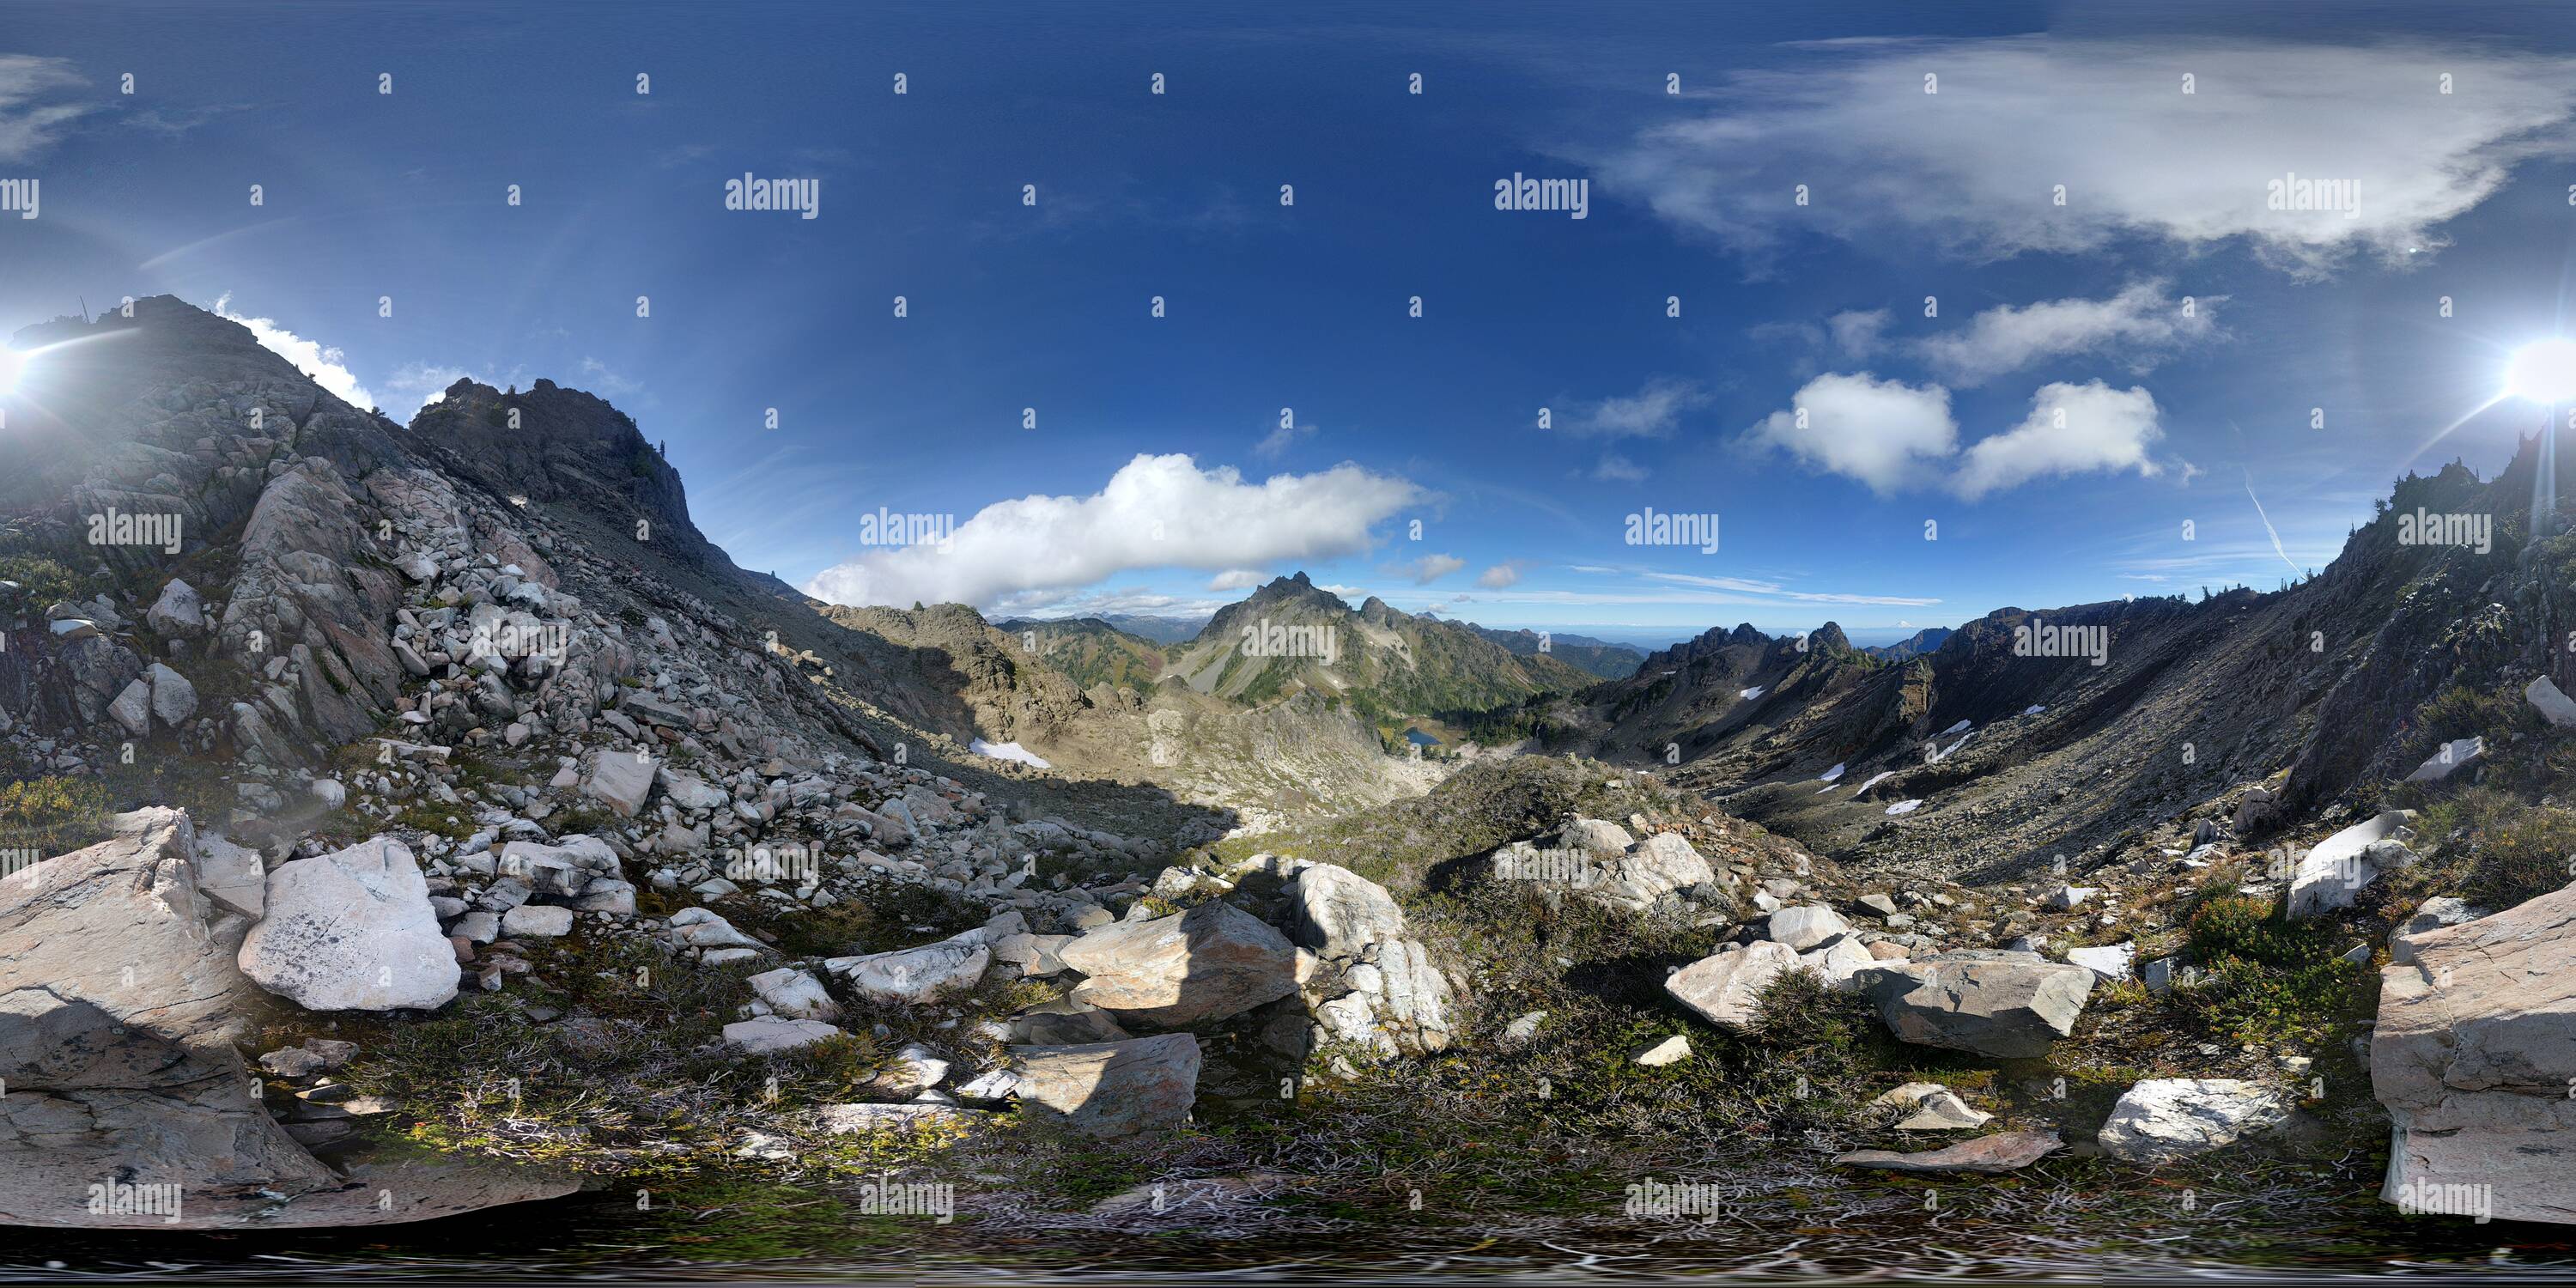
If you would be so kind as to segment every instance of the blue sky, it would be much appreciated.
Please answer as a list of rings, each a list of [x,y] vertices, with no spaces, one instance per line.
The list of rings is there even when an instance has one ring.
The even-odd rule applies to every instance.
[[[1743,620],[1783,631],[1837,619],[1869,641],[1988,612],[2280,579],[2325,564],[2396,476],[2459,456],[2491,473],[2545,413],[2496,393],[2510,351],[2559,329],[2576,214],[2576,25],[2540,6],[2265,10],[2193,5],[1641,5],[762,5],[702,17],[675,6],[15,7],[0,37],[0,176],[41,180],[40,217],[0,221],[0,328],[163,291],[257,320],[282,348],[402,418],[460,373],[502,385],[545,377],[609,397],[670,447],[703,528],[743,564],[842,599],[966,599],[995,612],[1202,612],[1281,572],[1491,624],[1661,640]],[[1586,214],[1495,209],[1494,183],[1514,175],[1586,181]],[[725,209],[726,179],[816,179],[818,215]],[[951,515],[947,549],[868,546],[860,514]],[[1628,544],[1630,516],[1717,515],[1719,549]],[[2330,179],[2323,210],[2271,209],[2269,182]]]

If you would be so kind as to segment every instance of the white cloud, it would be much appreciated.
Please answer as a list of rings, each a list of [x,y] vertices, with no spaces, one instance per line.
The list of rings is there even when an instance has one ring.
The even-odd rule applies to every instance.
[[[1632,483],[1645,481],[1649,472],[1621,454],[1606,454],[1596,466],[1591,476],[1595,481]]]
[[[1212,592],[1228,592],[1255,588],[1265,583],[1268,579],[1265,574],[1256,570],[1239,569],[1222,572],[1208,582],[1205,589]]]
[[[1266,459],[1274,459],[1283,454],[1299,440],[1315,434],[1317,427],[1311,423],[1275,428],[1255,445],[1252,450],[1256,456]]]
[[[1464,568],[1466,564],[1464,560],[1444,553],[1427,555],[1415,560],[1386,565],[1379,570],[1386,575],[1408,578],[1418,585],[1424,585]]]
[[[388,414],[394,414],[408,402],[411,412],[442,400],[446,389],[459,379],[467,378],[471,375],[462,368],[439,366],[414,361],[397,369],[386,383],[387,392],[395,396],[392,405],[386,407]]]
[[[1562,423],[1559,428],[1576,435],[1604,437],[1656,437],[1669,433],[1677,424],[1681,411],[1704,404],[1708,396],[1693,382],[1658,377],[1647,382],[1636,394],[1605,398]]]
[[[1881,347],[1881,333],[1891,317],[1886,309],[1866,311],[1848,311],[1836,314],[1827,320],[1835,344],[1848,356],[1859,359],[1868,359]]]
[[[1915,387],[1861,373],[1820,375],[1798,391],[1790,408],[1774,413],[1748,430],[1749,441],[1786,450],[1812,467],[1857,479],[1883,495],[1923,482],[1928,469],[1938,466],[1956,450],[1957,427],[1950,410],[1948,391],[1937,384]]]
[[[1952,384],[1974,385],[2050,357],[2110,350],[2141,373],[2175,349],[2214,335],[2210,306],[2224,297],[2197,298],[2188,316],[2180,299],[2168,297],[2165,282],[2134,283],[2110,298],[2098,300],[2071,298],[2016,307],[2007,305],[1980,313],[1961,331],[1933,335],[1914,343],[1915,353]]]
[[[342,350],[302,338],[267,318],[242,316],[228,311],[229,291],[215,301],[212,311],[249,329],[262,346],[286,359],[304,374],[354,408],[364,410],[379,406],[378,401],[347,368]]]
[[[66,58],[0,53],[0,162],[16,163],[31,161],[54,145],[63,126],[94,110],[94,105],[81,103],[40,103],[36,101],[88,84]]]
[[[1187,455],[1139,455],[1120,468],[1098,493],[1080,497],[1033,495],[991,504],[957,526],[946,548],[925,545],[879,550],[823,571],[804,587],[806,593],[831,602],[852,605],[958,602],[985,607],[1028,594],[1082,588],[1130,570],[1170,567],[1215,571],[1351,555],[1371,546],[1370,528],[1404,507],[1430,498],[1417,484],[1346,463],[1325,471],[1248,483],[1232,467],[1203,470]]]
[[[589,392],[608,398],[629,396],[642,392],[643,386],[638,382],[625,377],[594,357],[585,356],[580,363],[579,369],[590,386]]]
[[[1968,451],[1952,486],[1970,500],[2038,477],[2131,469],[2152,477],[2162,470],[2148,455],[2148,447],[2161,437],[2158,407],[2145,389],[2115,390],[2096,380],[2080,385],[2058,382],[2044,386],[2033,396],[2031,412],[2019,426],[1976,442]]]
[[[1493,565],[1478,576],[1476,585],[1489,589],[1503,589],[1517,584],[1521,577],[1517,567],[1508,563]]]
[[[1791,66],[1739,74],[1714,93],[1707,116],[1649,127],[1596,166],[1605,189],[1642,200],[1662,217],[1767,264],[1799,228],[1884,245],[1890,234],[1911,235],[1945,252],[1979,258],[2096,249],[2121,236],[2148,236],[2192,248],[2242,238],[2269,263],[2306,278],[2321,275],[2358,249],[2401,260],[2413,249],[2440,245],[2432,230],[2490,197],[2519,161],[2563,152],[2576,128],[2576,61],[2499,49],[2407,43],[2336,45],[2238,38],[2021,36],[1962,40],[1870,40],[1814,44]],[[2292,176],[2356,182],[2354,212],[2271,209],[2267,183]],[[1938,73],[1938,94],[1924,93],[1925,74]],[[2437,92],[2444,73],[2458,92]]]

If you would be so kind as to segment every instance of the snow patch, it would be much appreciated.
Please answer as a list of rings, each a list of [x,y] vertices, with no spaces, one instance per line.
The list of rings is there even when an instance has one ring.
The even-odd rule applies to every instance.
[[[1943,731],[1942,736],[1959,733],[1972,727],[1974,721],[1967,719],[1962,719]]]
[[[1835,782],[1843,776],[1847,765],[1839,762],[1821,775],[1817,781],[1829,783]]]
[[[2048,708],[2044,705],[2035,704],[2025,709],[2022,715],[2026,717],[2038,715],[2044,713]]]
[[[1898,802],[1887,807],[1886,813],[1891,816],[1912,813],[1924,803],[1920,798]]]
[[[1052,764],[1015,742],[995,744],[979,738],[971,741],[970,750],[975,754],[994,759],[1024,763],[1040,769],[1052,769]]]
[[[1766,690],[1766,686],[1754,686],[1740,690],[1739,697],[1743,700],[1750,700],[1759,698]]]
[[[1873,776],[1864,782],[1855,791],[1855,796],[1864,795],[1874,786],[1885,779],[1892,776],[1895,771],[1883,771]]]

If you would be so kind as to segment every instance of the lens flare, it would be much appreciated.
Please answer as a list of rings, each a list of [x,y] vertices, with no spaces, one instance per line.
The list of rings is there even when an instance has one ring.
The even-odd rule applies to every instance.
[[[2576,400],[2576,340],[2554,337],[2526,345],[2514,353],[2507,368],[2506,390],[2513,395],[2533,401],[2551,403]]]

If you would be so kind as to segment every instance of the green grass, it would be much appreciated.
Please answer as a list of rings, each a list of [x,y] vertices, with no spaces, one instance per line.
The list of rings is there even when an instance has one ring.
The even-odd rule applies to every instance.
[[[2467,859],[2458,894],[2472,904],[2500,911],[2563,888],[2571,881],[2571,866],[2576,866],[2576,812],[2556,805],[2534,805],[2509,792],[2482,784],[2425,807],[2417,825],[2421,834],[2456,846]]]
[[[49,858],[97,843],[106,838],[107,788],[96,780],[48,776],[0,785],[0,845],[32,847]]]
[[[2342,962],[2347,938],[2327,923],[2288,920],[2282,910],[2265,901],[2230,894],[2201,899],[2186,926],[2187,957],[2197,976],[2174,995],[2186,1014],[2215,1036],[2250,1044],[2277,1042],[2321,1045],[2338,1026],[2366,1017],[2374,1003],[2376,976],[2368,962]]]

